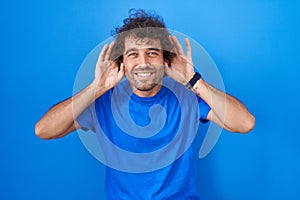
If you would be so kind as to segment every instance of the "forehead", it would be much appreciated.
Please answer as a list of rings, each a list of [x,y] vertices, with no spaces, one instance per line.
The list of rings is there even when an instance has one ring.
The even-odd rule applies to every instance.
[[[162,47],[159,39],[153,39],[145,37],[146,38],[141,38],[130,36],[132,37],[126,37],[124,41],[124,51],[128,50],[129,49],[142,49],[153,48],[162,49]]]

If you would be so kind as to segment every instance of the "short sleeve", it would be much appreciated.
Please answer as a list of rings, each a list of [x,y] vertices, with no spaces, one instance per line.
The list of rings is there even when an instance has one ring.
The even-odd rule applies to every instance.
[[[97,118],[95,112],[95,105],[94,103],[89,106],[77,117],[77,121],[81,128],[81,129],[85,131],[90,130],[94,132],[95,132],[95,126]]]
[[[204,100],[197,96],[198,102],[200,113],[200,120],[203,124],[204,123],[208,122],[207,117],[208,114],[211,109],[210,107]]]

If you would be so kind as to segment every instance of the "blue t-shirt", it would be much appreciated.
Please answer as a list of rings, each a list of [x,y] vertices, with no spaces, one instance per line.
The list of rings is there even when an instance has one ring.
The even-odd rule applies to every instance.
[[[163,85],[159,92],[154,96],[150,97],[140,97],[134,94],[129,86],[128,81],[123,81],[100,97],[77,118],[79,125],[84,129],[89,129],[96,133],[104,155],[104,161],[107,166],[105,183],[106,198],[110,200],[125,199],[157,200],[164,199],[176,199],[180,200],[195,199],[199,199],[196,190],[196,161],[196,153],[191,146],[198,129],[199,121],[206,122],[206,118],[210,108],[203,100],[180,84],[167,77],[163,78]]]

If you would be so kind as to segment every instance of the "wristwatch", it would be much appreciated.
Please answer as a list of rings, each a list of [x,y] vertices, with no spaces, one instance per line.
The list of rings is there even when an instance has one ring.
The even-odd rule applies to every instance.
[[[192,77],[190,81],[186,84],[186,88],[190,89],[194,86],[197,81],[201,79],[202,75],[197,72],[196,71],[193,77]]]

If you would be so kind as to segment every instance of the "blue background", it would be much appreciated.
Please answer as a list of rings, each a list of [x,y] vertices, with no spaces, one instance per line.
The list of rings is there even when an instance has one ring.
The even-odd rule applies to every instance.
[[[164,17],[167,26],[191,37],[201,44],[211,56],[221,72],[227,92],[238,97],[256,117],[257,122],[254,130],[245,136],[224,131],[212,152],[203,159],[199,160],[199,190],[203,200],[207,200],[300,199],[299,183],[300,173],[300,134],[298,128],[299,123],[300,101],[298,78],[299,74],[300,18],[298,1],[272,0],[242,1],[238,0],[216,1],[199,1],[195,0],[185,1],[164,0],[138,1],[137,0],[119,1],[82,0],[64,1],[53,0],[37,1],[6,0],[0,2],[1,42],[1,63],[0,84],[1,90],[0,191],[0,200],[11,200],[28,199],[32,200],[73,199],[103,199],[103,189],[104,167],[86,151],[76,132],[58,140],[44,141],[37,138],[34,133],[34,125],[46,110],[55,103],[72,95],[72,89],[76,74],[83,60],[94,47],[108,37],[115,24],[120,24],[130,8],[143,8],[153,10]]]

